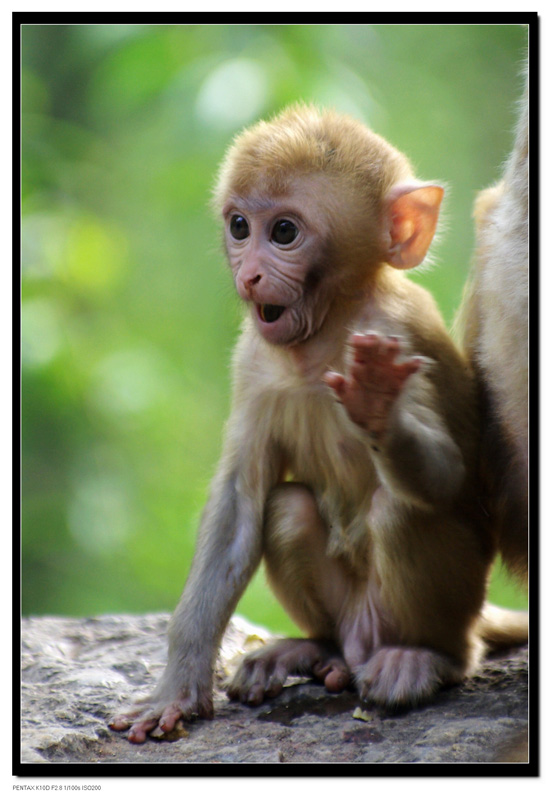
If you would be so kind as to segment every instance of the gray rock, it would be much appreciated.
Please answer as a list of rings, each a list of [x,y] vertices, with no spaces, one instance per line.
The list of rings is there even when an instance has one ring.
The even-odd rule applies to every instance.
[[[151,614],[142,616],[110,616],[82,619],[44,617],[25,619],[22,624],[22,764],[83,763],[264,763],[464,763],[526,760],[526,755],[509,743],[525,738],[528,707],[527,647],[485,661],[479,673],[460,686],[441,691],[431,705],[395,714],[372,708],[361,710],[357,695],[352,690],[330,696],[322,686],[297,679],[279,696],[254,709],[228,702],[220,686],[224,676],[232,672],[241,654],[268,639],[270,634],[234,616],[225,635],[217,667],[214,721],[197,720],[180,726],[176,733],[138,745],[131,745],[124,734],[112,732],[106,725],[113,713],[153,687],[166,660],[167,614]]]

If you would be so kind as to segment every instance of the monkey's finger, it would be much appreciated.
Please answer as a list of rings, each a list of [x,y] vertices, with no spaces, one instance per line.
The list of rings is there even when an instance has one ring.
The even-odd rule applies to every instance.
[[[341,374],[334,372],[326,372],[323,377],[324,382],[334,391],[338,399],[342,400],[346,393],[347,385],[347,381]]]
[[[370,332],[353,334],[349,341],[354,351],[354,359],[355,363],[362,364],[366,362],[373,363],[371,362],[393,363],[402,350],[402,338],[396,335],[382,336],[376,332],[368,331]]]
[[[381,358],[385,361],[393,363],[401,351],[401,339],[396,335],[390,335],[382,339],[379,353]]]
[[[427,367],[432,363],[433,363],[431,359],[424,356],[419,355],[415,355],[407,362],[413,365],[416,365],[417,369],[421,369],[422,368]]]
[[[125,715],[120,715],[108,721],[108,727],[112,729],[112,730],[121,731],[128,729],[132,724],[135,718],[134,716],[130,717]]]
[[[383,346],[383,338],[377,331],[368,331],[364,333],[355,333],[348,339],[348,344],[353,350],[354,361],[358,363],[362,363],[366,360],[371,361],[375,358],[379,357],[379,354]]]
[[[376,331],[370,330],[365,332],[356,332],[351,335],[348,340],[348,344],[353,347],[362,348],[360,349],[377,347],[382,340],[382,336]]]
[[[128,734],[128,740],[133,743],[139,744],[145,742],[147,737],[147,733],[157,727],[158,721],[158,714],[141,720],[139,720],[132,725]]]
[[[404,379],[409,376],[419,371],[429,363],[429,360],[421,356],[415,356],[410,359],[399,364],[394,365],[397,374]]]
[[[159,728],[164,732],[171,732],[174,728],[178,720],[184,716],[184,711],[182,707],[179,703],[173,703],[165,709],[162,714],[158,723]]]
[[[128,729],[136,720],[136,719],[142,715],[146,707],[145,703],[141,704],[137,704],[135,708],[126,712],[121,713],[109,720],[108,725],[112,730],[121,731]]]

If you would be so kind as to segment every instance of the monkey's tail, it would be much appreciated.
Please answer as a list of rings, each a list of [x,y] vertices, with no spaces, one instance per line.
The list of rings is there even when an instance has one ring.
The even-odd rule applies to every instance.
[[[477,623],[477,631],[491,651],[524,644],[528,641],[529,627],[529,619],[528,612],[504,609],[486,602]]]

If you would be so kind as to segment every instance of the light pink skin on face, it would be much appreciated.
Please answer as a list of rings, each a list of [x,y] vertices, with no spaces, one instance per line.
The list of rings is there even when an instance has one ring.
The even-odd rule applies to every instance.
[[[328,297],[308,291],[307,278],[322,249],[324,226],[322,213],[307,216],[316,220],[315,226],[301,213],[302,203],[313,203],[312,188],[307,186],[287,196],[279,197],[268,202],[255,199],[232,198],[224,205],[223,213],[226,227],[225,244],[237,291],[242,300],[254,306],[252,317],[257,328],[264,339],[272,344],[290,346],[308,339],[320,326],[326,314]],[[277,241],[277,230],[282,222],[293,232],[287,241]],[[240,218],[240,228],[235,236],[232,230],[232,220]]]

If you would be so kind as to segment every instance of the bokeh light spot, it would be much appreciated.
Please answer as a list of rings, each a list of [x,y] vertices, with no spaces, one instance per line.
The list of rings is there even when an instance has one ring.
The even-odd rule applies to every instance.
[[[246,123],[260,113],[267,102],[269,90],[267,77],[262,64],[251,59],[233,59],[218,66],[206,79],[200,89],[196,103],[196,112],[199,120],[208,126],[213,125],[219,128],[230,130]]]

